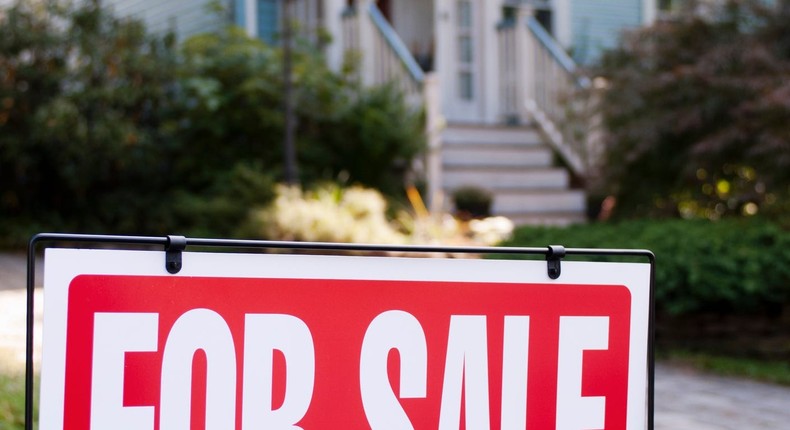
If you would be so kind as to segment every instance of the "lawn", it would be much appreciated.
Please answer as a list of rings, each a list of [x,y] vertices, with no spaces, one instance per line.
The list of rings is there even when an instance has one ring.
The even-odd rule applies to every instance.
[[[4,357],[0,356],[0,430],[11,430],[24,429],[24,409],[25,403],[24,370],[8,364]]]

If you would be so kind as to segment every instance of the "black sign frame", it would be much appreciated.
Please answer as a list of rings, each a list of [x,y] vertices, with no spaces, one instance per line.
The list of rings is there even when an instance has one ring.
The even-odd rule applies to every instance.
[[[162,247],[167,252],[163,266],[171,275],[181,271],[181,254],[188,246],[207,249],[239,249],[264,251],[271,250],[375,253],[428,254],[531,255],[545,257],[547,264],[547,274],[552,280],[561,277],[561,260],[567,256],[646,258],[650,264],[647,356],[647,430],[654,430],[655,328],[655,293],[654,289],[656,258],[653,252],[645,249],[616,249],[568,248],[558,245],[542,247],[498,247],[387,245],[344,243],[195,238],[174,235],[164,236],[132,236],[52,233],[41,233],[32,237],[28,245],[27,262],[25,404],[24,418],[26,430],[33,430],[34,412],[34,357],[35,265],[39,245],[69,247],[86,244],[117,249]]]

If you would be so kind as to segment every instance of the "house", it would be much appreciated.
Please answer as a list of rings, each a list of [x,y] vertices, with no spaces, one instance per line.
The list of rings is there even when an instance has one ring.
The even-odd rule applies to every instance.
[[[510,217],[518,223],[567,224],[586,220],[586,196],[576,185],[587,176],[595,151],[594,115],[589,111],[589,98],[581,101],[574,96],[579,93],[594,94],[594,82],[578,74],[576,64],[593,62],[604,48],[613,46],[620,31],[650,23],[657,13],[657,0],[230,0],[231,20],[252,35],[273,42],[281,26],[284,5],[290,5],[289,13],[308,34],[320,28],[332,36],[333,42],[324,49],[329,66],[339,68],[347,51],[361,53],[360,79],[370,86],[394,81],[406,94],[408,99],[425,106],[428,118],[429,152],[424,163],[433,208],[448,207],[450,194],[460,186],[471,185],[487,189],[494,194],[493,213]],[[225,25],[222,16],[209,11],[203,4],[206,0],[104,0],[118,14],[142,17],[154,31],[173,30],[179,38]]]

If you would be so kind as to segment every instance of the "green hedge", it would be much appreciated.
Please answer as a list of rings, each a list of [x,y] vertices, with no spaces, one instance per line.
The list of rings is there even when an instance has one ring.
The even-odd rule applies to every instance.
[[[790,301],[790,232],[760,218],[720,220],[716,222],[675,220],[647,221],[633,221],[614,224],[594,224],[573,226],[566,228],[546,228],[524,227],[517,229],[512,240],[502,245],[506,246],[541,246],[559,244],[569,247],[600,248],[635,248],[648,249],[656,253],[656,306],[659,313],[674,315],[709,313],[779,313]]]

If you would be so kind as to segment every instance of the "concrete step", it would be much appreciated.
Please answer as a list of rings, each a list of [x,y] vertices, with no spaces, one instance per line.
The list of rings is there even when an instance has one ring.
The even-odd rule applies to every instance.
[[[493,197],[491,212],[495,215],[506,216],[518,225],[530,224],[563,226],[586,221],[586,199],[583,191],[570,189],[570,175],[566,170],[553,166],[554,157],[553,152],[534,128],[524,127],[506,127],[451,124],[442,134],[442,185],[450,204],[453,191],[462,186],[473,186],[489,190]]]
[[[516,144],[529,146],[533,145],[537,146],[544,145],[540,135],[535,129],[520,127],[507,127],[467,126],[449,125],[442,133],[442,139],[445,145],[452,144]]]
[[[584,192],[580,190],[566,190],[564,191],[542,192],[515,192],[509,191],[495,192],[492,207],[492,212],[498,214],[509,214],[518,213],[522,214],[555,213],[571,212],[576,213],[585,213],[586,209],[586,198]]]
[[[445,168],[442,174],[443,188],[451,194],[456,188],[471,185],[494,191],[499,190],[563,190],[569,186],[569,175],[567,171],[557,168],[533,168],[529,169],[515,168]]]
[[[585,213],[572,213],[551,213],[529,214],[516,213],[510,214],[498,214],[509,218],[516,226],[525,225],[533,225],[550,226],[563,227],[575,224],[584,223],[587,221]]]
[[[442,152],[442,163],[445,168],[464,167],[551,167],[553,162],[553,155],[550,149],[539,147],[525,147],[518,145],[446,145]]]

